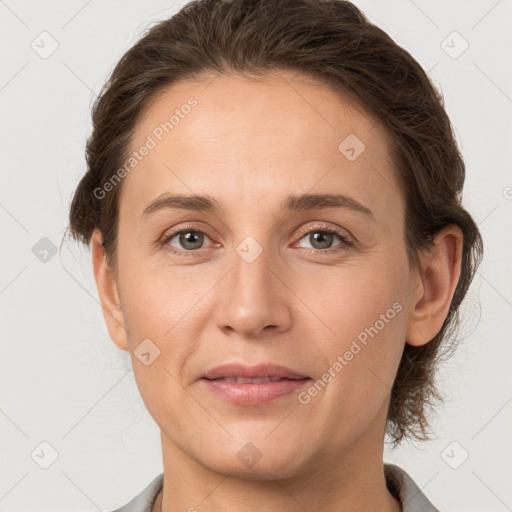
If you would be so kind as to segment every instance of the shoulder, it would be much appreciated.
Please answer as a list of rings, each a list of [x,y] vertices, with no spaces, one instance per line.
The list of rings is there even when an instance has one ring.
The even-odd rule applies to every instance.
[[[136,496],[129,502],[123,506],[111,512],[151,512],[152,507],[157,495],[162,488],[163,484],[163,473],[162,473],[156,477]]]
[[[388,487],[393,494],[397,494],[397,498],[401,503],[403,512],[440,512],[428,499],[408,473],[397,465],[385,463],[384,468],[385,476]]]

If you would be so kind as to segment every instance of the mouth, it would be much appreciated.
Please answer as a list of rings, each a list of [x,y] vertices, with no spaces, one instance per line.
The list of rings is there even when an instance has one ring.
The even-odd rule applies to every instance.
[[[312,379],[284,366],[269,364],[262,364],[255,366],[249,366],[241,364],[229,364],[210,369],[200,378],[201,385],[216,398],[238,405],[260,405],[275,401],[289,399]]]
[[[285,366],[268,363],[262,363],[253,366],[242,363],[229,363],[208,369],[201,377],[209,380],[226,379],[249,379],[253,380],[262,379],[271,379],[270,382],[282,379],[297,380],[309,377]]]
[[[248,378],[246,377],[225,377],[214,379],[206,379],[214,381],[221,382],[241,383],[245,384],[260,383],[275,382],[283,380],[302,380],[298,378],[289,379],[284,377],[276,376],[273,377]]]

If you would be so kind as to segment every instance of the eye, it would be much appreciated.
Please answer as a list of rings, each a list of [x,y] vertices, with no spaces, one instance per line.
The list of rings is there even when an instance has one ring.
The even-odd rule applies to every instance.
[[[162,241],[162,245],[166,246],[171,252],[187,256],[186,252],[190,253],[197,252],[200,248],[202,250],[205,239],[209,239],[209,236],[203,231],[193,227],[187,228],[185,227],[180,230],[165,235]]]
[[[299,247],[305,248],[309,250],[312,249],[312,252],[332,252],[342,250],[352,245],[347,238],[342,232],[332,228],[324,226],[320,226],[300,234],[303,235],[299,242],[298,241]],[[341,242],[333,247],[333,243],[337,237]],[[300,244],[304,240],[311,245],[310,247]]]

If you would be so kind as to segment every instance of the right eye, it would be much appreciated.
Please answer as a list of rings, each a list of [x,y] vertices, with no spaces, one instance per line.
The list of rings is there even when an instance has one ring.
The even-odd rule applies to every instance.
[[[165,235],[161,244],[169,248],[172,253],[176,253],[197,252],[198,249],[201,249],[205,239],[205,237],[209,239],[208,235],[204,232],[200,230],[191,228],[189,229],[185,228]],[[178,247],[175,247],[177,243]]]

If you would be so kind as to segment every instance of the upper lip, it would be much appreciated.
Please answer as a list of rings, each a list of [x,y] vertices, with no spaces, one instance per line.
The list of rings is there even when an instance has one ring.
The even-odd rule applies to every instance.
[[[308,377],[284,366],[274,364],[266,363],[251,366],[240,363],[232,363],[218,366],[207,370],[202,377],[210,380],[227,377],[230,378],[237,377],[254,378],[277,377],[292,379],[303,379]]]

